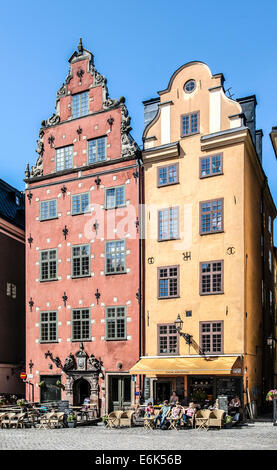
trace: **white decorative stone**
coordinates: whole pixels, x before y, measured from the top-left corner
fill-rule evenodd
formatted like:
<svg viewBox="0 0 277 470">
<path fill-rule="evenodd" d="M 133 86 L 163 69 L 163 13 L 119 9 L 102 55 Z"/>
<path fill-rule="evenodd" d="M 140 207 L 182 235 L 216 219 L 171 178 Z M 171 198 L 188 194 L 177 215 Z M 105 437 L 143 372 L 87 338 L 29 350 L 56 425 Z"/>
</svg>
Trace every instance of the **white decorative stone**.
<svg viewBox="0 0 277 470">
<path fill-rule="evenodd" d="M 117 178 L 116 176 L 113 176 L 113 177 L 114 182 Z"/>
<path fill-rule="evenodd" d="M 67 321 L 66 324 L 69 326 L 71 323 L 71 321 Z"/>
<path fill-rule="evenodd" d="M 62 244 L 58 244 L 58 247 L 61 248 L 62 246 Z"/>
<path fill-rule="evenodd" d="M 132 321 L 131 317 L 127 317 L 126 319 L 128 323 Z"/>
<path fill-rule="evenodd" d="M 40 200 L 38 197 L 34 200 L 37 202 Z"/>
<path fill-rule="evenodd" d="M 105 336 L 101 336 L 101 341 L 105 340 Z"/>
<path fill-rule="evenodd" d="M 93 185 L 90 189 L 90 191 L 93 191 L 95 189 Z"/>
<path fill-rule="evenodd" d="M 36 311 L 39 311 L 41 309 L 38 307 L 36 307 Z"/>
<path fill-rule="evenodd" d="M 69 275 L 67 275 L 67 279 L 70 279 L 72 277 Z"/>
<path fill-rule="evenodd" d="M 115 302 L 119 301 L 118 300 L 117 297 L 114 297 L 113 300 Z"/>
<path fill-rule="evenodd" d="M 129 299 L 126 303 L 126 305 L 130 305 L 131 303 L 131 301 Z"/>
<path fill-rule="evenodd" d="M 130 184 L 130 179 L 127 179 L 125 184 Z"/>
<path fill-rule="evenodd" d="M 79 305 L 82 305 L 83 303 L 83 301 L 81 300 L 79 300 Z"/>
<path fill-rule="evenodd" d="M 39 221 L 40 219 L 40 217 L 36 217 L 36 220 Z"/>
<path fill-rule="evenodd" d="M 69 242 L 68 241 L 67 246 L 70 246 L 72 244 Z"/>
<path fill-rule="evenodd" d="M 62 326 L 62 322 L 58 322 L 58 326 Z"/>
<path fill-rule="evenodd" d="M 39 340 L 37 339 L 34 341 L 37 343 L 39 343 Z"/>
<path fill-rule="evenodd" d="M 91 337 L 91 341 L 95 341 L 97 339 L 95 337 Z"/>
<path fill-rule="evenodd" d="M 82 183 L 79 183 L 78 186 L 80 189 L 82 187 Z"/>
<path fill-rule="evenodd" d="M 132 336 L 130 334 L 128 337 L 127 335 L 127 340 L 132 340 Z"/>
<path fill-rule="evenodd" d="M 100 275 L 104 275 L 104 271 L 100 271 Z"/>
<path fill-rule="evenodd" d="M 38 266 L 41 264 L 38 262 L 34 263 Z"/>
<path fill-rule="evenodd" d="M 102 301 L 101 306 L 105 306 L 105 302 L 104 304 Z"/>
<path fill-rule="evenodd" d="M 35 323 L 35 327 L 39 327 L 41 325 L 39 323 Z"/>
<path fill-rule="evenodd" d="M 100 323 L 101 321 L 101 323 L 105 323 L 105 319 L 101 319 Z"/>
<path fill-rule="evenodd" d="M 77 151 L 73 152 L 73 156 L 77 156 L 77 152 L 75 152 Z"/>
</svg>

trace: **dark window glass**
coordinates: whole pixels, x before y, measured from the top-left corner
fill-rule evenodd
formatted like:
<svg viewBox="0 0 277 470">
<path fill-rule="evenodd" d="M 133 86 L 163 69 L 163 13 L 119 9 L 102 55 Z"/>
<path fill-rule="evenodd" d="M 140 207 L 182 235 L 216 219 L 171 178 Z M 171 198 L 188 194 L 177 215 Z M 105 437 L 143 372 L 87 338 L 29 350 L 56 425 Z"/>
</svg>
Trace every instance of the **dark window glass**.
<svg viewBox="0 0 277 470">
<path fill-rule="evenodd" d="M 223 293 L 223 261 L 214 261 L 216 262 L 200 263 L 200 294 L 210 294 Z"/>
<path fill-rule="evenodd" d="M 179 294 L 179 266 L 174 267 L 158 268 L 158 298 L 164 298 L 177 297 Z"/>
<path fill-rule="evenodd" d="M 158 354 L 161 355 L 163 354 L 168 355 L 178 354 L 178 334 L 175 328 L 175 324 L 168 324 L 164 325 L 158 325 Z"/>
</svg>

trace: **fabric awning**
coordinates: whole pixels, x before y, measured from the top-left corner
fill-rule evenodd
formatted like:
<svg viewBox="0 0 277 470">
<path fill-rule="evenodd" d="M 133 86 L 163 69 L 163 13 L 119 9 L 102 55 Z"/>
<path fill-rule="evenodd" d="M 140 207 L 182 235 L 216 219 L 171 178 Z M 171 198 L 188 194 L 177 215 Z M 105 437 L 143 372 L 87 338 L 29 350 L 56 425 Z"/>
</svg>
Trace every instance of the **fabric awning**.
<svg viewBox="0 0 277 470">
<path fill-rule="evenodd" d="M 242 374 L 242 362 L 240 357 L 227 357 L 194 357 L 154 358 L 142 358 L 130 369 L 129 373 L 133 375 L 145 375 L 149 377 L 160 375 L 226 375 L 233 374 L 238 375 Z"/>
</svg>

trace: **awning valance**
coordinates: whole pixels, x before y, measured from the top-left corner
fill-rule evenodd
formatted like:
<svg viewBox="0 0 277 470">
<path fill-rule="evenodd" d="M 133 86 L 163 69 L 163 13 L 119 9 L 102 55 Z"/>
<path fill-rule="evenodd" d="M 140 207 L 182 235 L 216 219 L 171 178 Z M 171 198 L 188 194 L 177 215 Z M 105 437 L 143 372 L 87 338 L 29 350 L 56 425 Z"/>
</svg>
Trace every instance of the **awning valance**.
<svg viewBox="0 0 277 470">
<path fill-rule="evenodd" d="M 147 375 L 148 377 L 160 375 L 229 375 L 231 374 L 238 375 L 242 374 L 242 362 L 240 357 L 229 356 L 227 357 L 192 357 L 154 358 L 142 358 L 130 369 L 129 373 L 133 375 Z"/>
</svg>

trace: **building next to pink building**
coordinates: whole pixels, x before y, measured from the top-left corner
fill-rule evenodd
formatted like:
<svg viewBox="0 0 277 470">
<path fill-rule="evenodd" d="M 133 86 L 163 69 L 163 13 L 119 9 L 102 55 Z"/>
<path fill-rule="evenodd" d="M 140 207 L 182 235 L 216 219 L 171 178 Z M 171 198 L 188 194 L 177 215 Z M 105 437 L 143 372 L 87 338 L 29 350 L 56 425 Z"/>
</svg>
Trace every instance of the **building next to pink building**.
<svg viewBox="0 0 277 470">
<path fill-rule="evenodd" d="M 130 118 L 123 98 L 116 100 L 109 98 L 105 77 L 95 70 L 93 55 L 83 48 L 82 40 L 69 60 L 70 68 L 64 84 L 57 92 L 56 113 L 42 123 L 36 150 L 38 157 L 35 165 L 26 170 L 26 364 L 32 363 L 32 369 L 27 371 L 34 386 L 34 400 L 42 402 L 63 399 L 74 405 L 80 405 L 89 396 L 99 415 L 134 403 L 138 386 L 127 372 L 140 357 L 140 275 L 139 208 L 140 150 L 130 134 Z"/>
</svg>

